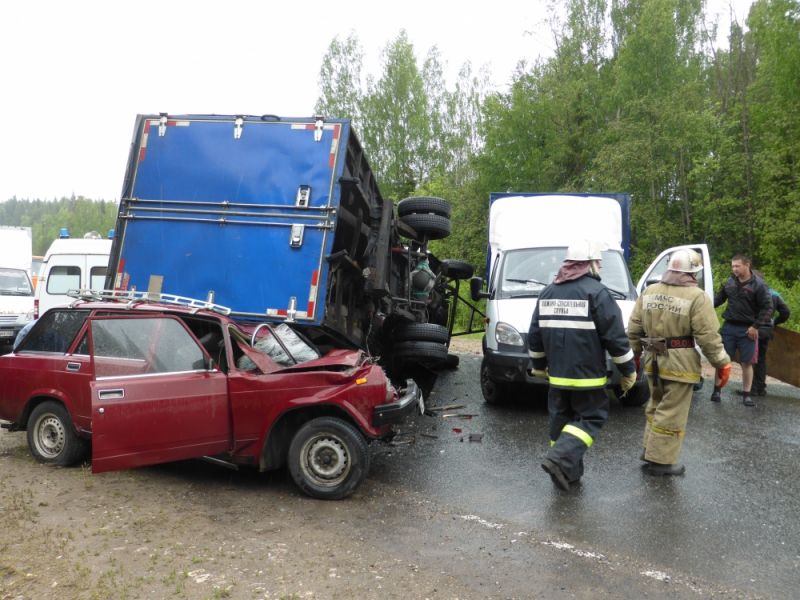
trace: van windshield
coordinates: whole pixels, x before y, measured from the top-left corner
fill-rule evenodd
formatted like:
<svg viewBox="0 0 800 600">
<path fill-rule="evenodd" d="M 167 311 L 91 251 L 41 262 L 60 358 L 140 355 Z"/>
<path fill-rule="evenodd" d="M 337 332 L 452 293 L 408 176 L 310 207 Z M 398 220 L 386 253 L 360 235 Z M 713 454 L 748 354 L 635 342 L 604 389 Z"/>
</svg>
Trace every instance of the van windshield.
<svg viewBox="0 0 800 600">
<path fill-rule="evenodd" d="M 498 296 L 502 298 L 529 297 L 536 297 L 546 285 L 552 283 L 562 263 L 566 251 L 566 247 L 553 247 L 549 248 L 531 248 L 508 251 L 503 258 Z M 603 251 L 601 282 L 619 299 L 635 299 L 632 283 L 622 253 L 615 251 Z"/>
<path fill-rule="evenodd" d="M 27 274 L 24 270 L 7 268 L 0 268 L 0 295 L 11 296 L 33 296 L 33 291 L 32 286 Z"/>
</svg>

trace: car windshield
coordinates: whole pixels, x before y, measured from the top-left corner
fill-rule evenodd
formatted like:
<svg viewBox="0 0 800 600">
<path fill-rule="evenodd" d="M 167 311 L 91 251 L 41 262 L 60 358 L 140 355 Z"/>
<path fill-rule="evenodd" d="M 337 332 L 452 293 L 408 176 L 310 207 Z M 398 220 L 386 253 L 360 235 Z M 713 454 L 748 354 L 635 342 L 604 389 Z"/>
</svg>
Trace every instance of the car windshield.
<svg viewBox="0 0 800 600">
<path fill-rule="evenodd" d="M 27 274 L 24 270 L 7 268 L 0 268 L 0 295 L 13 296 L 33 296 L 33 291 L 32 286 Z"/>
<path fill-rule="evenodd" d="M 566 247 L 549 247 L 547 248 L 531 248 L 508 251 L 503 259 L 499 289 L 499 298 L 537 297 L 545 286 L 552 283 L 562 263 L 566 251 Z M 601 282 L 618 298 L 634 299 L 630 277 L 622 254 L 617 251 L 603 251 L 602 256 Z"/>
</svg>

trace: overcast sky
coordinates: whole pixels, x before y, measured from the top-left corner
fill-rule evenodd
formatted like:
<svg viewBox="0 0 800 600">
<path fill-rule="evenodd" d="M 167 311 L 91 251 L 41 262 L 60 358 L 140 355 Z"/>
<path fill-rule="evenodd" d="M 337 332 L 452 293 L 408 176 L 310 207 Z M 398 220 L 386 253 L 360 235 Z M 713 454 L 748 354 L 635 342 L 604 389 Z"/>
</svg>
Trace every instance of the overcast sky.
<svg viewBox="0 0 800 600">
<path fill-rule="evenodd" d="M 286 2 L 241 0 L 214 2 L 206 0 L 0 0 L 0 112 L 4 119 L 0 158 L 0 202 L 11 197 L 53 199 L 72 194 L 111 201 L 119 198 L 136 113 L 277 114 L 281 116 L 310 116 L 317 97 L 319 67 L 332 38 L 355 32 L 365 52 L 365 69 L 379 75 L 380 51 L 405 28 L 421 62 L 430 47 L 437 45 L 446 64 L 451 84 L 460 65 L 469 60 L 475 69 L 488 65 L 495 87 L 502 89 L 509 81 L 519 59 L 531 62 L 552 52 L 552 38 L 547 22 L 547 0 L 494 0 L 482 1 L 408 0 L 385 2 L 355 0 Z M 727 24 L 730 7 L 742 23 L 752 0 L 709 0 L 708 14 Z"/>
</svg>

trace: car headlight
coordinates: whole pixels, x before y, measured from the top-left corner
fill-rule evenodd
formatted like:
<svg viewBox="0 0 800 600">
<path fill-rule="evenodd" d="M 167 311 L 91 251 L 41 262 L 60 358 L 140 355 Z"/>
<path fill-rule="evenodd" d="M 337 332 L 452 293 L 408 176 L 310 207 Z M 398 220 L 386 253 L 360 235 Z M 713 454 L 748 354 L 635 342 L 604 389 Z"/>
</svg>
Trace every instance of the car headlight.
<svg viewBox="0 0 800 600">
<path fill-rule="evenodd" d="M 515 346 L 523 346 L 524 344 L 523 340 L 519 332 L 512 326 L 506 323 L 500 322 L 496 324 L 495 335 L 496 340 L 499 344 L 503 344 Z"/>
</svg>

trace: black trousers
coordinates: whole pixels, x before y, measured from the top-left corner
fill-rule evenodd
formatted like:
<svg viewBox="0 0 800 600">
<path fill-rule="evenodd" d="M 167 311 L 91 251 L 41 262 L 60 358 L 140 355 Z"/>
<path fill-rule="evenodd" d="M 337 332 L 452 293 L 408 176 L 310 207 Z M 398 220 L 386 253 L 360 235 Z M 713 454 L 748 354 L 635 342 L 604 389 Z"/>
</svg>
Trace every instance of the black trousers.
<svg viewBox="0 0 800 600">
<path fill-rule="evenodd" d="M 545 457 L 559 465 L 570 482 L 577 481 L 583 474 L 583 456 L 607 420 L 609 412 L 609 400 L 605 389 L 579 390 L 558 389 L 551 386 L 548 395 L 549 423 L 551 446 Z"/>
<path fill-rule="evenodd" d="M 766 358 L 769 342 L 769 338 L 763 338 L 759 337 L 758 344 L 758 361 L 754 366 L 753 384 L 751 389 L 755 392 L 760 392 L 766 390 L 766 381 L 767 369 Z"/>
</svg>

